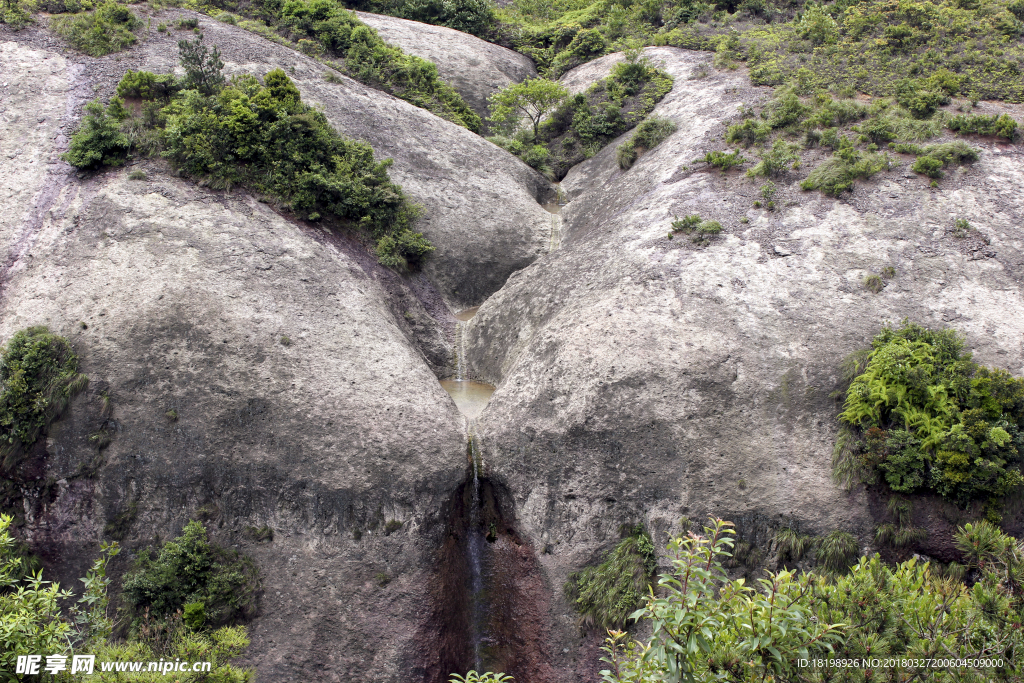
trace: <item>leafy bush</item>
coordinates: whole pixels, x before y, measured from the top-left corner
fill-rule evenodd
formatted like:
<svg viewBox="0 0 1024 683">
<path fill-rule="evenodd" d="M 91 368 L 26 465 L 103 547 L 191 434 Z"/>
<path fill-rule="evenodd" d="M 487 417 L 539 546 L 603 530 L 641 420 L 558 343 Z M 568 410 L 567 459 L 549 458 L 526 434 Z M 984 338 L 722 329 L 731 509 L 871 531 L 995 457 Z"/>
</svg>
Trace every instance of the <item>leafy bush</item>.
<svg viewBox="0 0 1024 683">
<path fill-rule="evenodd" d="M 90 169 L 104 165 L 115 166 L 122 165 L 131 146 L 127 136 L 121 131 L 121 123 L 128 115 L 122 101 L 115 97 L 111 101 L 106 109 L 97 101 L 93 101 L 85 106 L 85 114 L 81 126 L 73 135 L 68 152 L 60 157 L 72 165 L 82 169 Z"/>
<path fill-rule="evenodd" d="M 108 0 L 94 11 L 52 19 L 51 25 L 55 32 L 69 42 L 74 48 L 91 56 L 98 57 L 125 49 L 137 41 L 134 31 L 142 26 L 142 21 L 127 7 L 112 0 Z"/>
<path fill-rule="evenodd" d="M 895 148 L 899 151 L 920 154 L 911 167 L 914 172 L 920 173 L 932 178 L 938 178 L 942 176 L 942 169 L 949 164 L 959 164 L 972 162 L 978 160 L 978 151 L 961 141 L 950 142 L 922 147 L 906 145 L 899 145 Z"/>
<path fill-rule="evenodd" d="M 580 615 L 581 623 L 589 627 L 610 628 L 620 628 L 626 625 L 628 616 L 637 608 L 652 582 L 657 563 L 653 545 L 649 536 L 641 525 L 628 529 L 628 535 L 612 550 L 601 564 L 570 575 L 565 587 L 566 596 Z"/>
<path fill-rule="evenodd" d="M 187 618 L 194 622 L 202 621 L 211 626 L 219 626 L 253 618 L 256 613 L 261 582 L 257 568 L 250 558 L 209 543 L 205 527 L 200 522 L 191 521 L 185 527 L 181 536 L 165 544 L 155 555 L 151 549 L 140 553 L 132 570 L 124 577 L 124 598 L 138 619 L 144 611 L 158 619 L 164 619 L 183 609 Z"/>
<path fill-rule="evenodd" d="M 625 169 L 630 168 L 641 154 L 655 147 L 677 130 L 677 126 L 673 121 L 651 115 L 637 126 L 632 137 L 617 148 L 617 158 L 620 168 Z"/>
<path fill-rule="evenodd" d="M 117 86 L 117 95 L 122 98 L 134 98 L 148 100 L 169 99 L 181 89 L 182 84 L 177 81 L 173 74 L 167 74 L 159 75 L 144 71 L 137 71 L 128 70 Z"/>
<path fill-rule="evenodd" d="M 510 123 L 512 128 L 522 123 L 524 115 L 532 121 L 544 121 L 532 129 L 505 132 L 514 135 L 512 139 L 499 136 L 490 139 L 555 180 L 562 179 L 571 167 L 597 153 L 600 149 L 634 125 L 642 121 L 671 89 L 673 81 L 671 77 L 654 67 L 637 53 L 631 53 L 626 60 L 615 65 L 610 76 L 594 84 L 585 92 L 563 100 L 554 109 L 545 121 L 543 112 L 538 116 L 536 106 L 524 101 L 517 102 L 519 115 L 509 102 L 500 104 L 492 123 Z M 556 84 L 550 95 L 557 100 L 562 87 Z M 538 145 L 546 148 L 546 153 L 538 149 Z M 507 89 L 512 93 L 516 86 Z"/>
<path fill-rule="evenodd" d="M 1017 121 L 1005 114 L 999 115 L 962 115 L 954 117 L 945 123 L 949 129 L 961 134 L 975 134 L 1002 137 L 1012 141 L 1017 137 L 1018 125 Z"/>
<path fill-rule="evenodd" d="M 734 151 L 730 153 L 719 151 L 713 151 L 706 154 L 704 158 L 705 163 L 715 167 L 720 168 L 724 173 L 735 167 L 740 166 L 748 161 L 740 155 L 739 151 Z"/>
<path fill-rule="evenodd" d="M 683 680 L 725 680 L 747 683 L 769 680 L 849 683 L 873 679 L 946 681 L 958 680 L 966 671 L 979 680 L 1017 680 L 1023 671 L 1019 653 L 1024 641 L 1020 626 L 1024 617 L 1024 545 L 989 526 L 964 526 L 954 536 L 978 574 L 970 589 L 914 559 L 890 568 L 876 556 L 855 562 L 847 573 L 826 579 L 813 573 L 778 572 L 749 586 L 742 580 L 730 581 L 723 565 L 733 544 L 729 522 L 714 519 L 704 534 L 672 539 L 668 548 L 674 570 L 659 578 L 659 589 L 634 616 L 648 620 L 653 632 L 646 642 L 633 641 L 622 631 L 610 631 L 604 650 L 609 667 L 601 673 L 604 683 L 665 683 Z M 965 670 L 956 659 L 977 658 L 992 662 Z M 843 661 L 866 662 L 855 669 L 843 665 Z M 895 663 L 882 669 L 882 658 Z"/>
<path fill-rule="evenodd" d="M 999 498 L 1024 483 L 1020 470 L 1024 440 L 1024 381 L 999 370 L 992 370 L 975 364 L 963 349 L 963 340 L 952 330 L 933 331 L 907 322 L 900 329 L 886 328 L 874 339 L 864 370 L 851 381 L 840 420 L 847 427 L 836 446 L 835 463 L 837 477 L 849 484 L 857 478 L 871 480 L 881 475 L 892 490 L 900 492 L 931 490 L 963 506 L 973 500 Z"/>
<path fill-rule="evenodd" d="M 187 66 L 185 79 L 179 84 L 173 77 L 129 71 L 117 88 L 123 94 L 155 99 L 142 108 L 142 119 L 130 116 L 117 97 L 105 112 L 98 103 L 90 103 L 82 127 L 73 137 L 71 148 L 63 158 L 80 168 L 120 164 L 135 142 L 136 152 L 152 154 L 159 152 L 186 174 L 222 188 L 240 184 L 277 199 L 293 211 L 314 221 L 326 215 L 351 222 L 374 238 L 380 261 L 392 268 L 417 267 L 433 248 L 423 236 L 410 228 L 420 212 L 404 198 L 400 187 L 390 182 L 387 171 L 391 160 L 376 162 L 370 145 L 342 137 L 332 129 L 323 113 L 303 103 L 299 91 L 281 69 L 268 73 L 263 85 L 254 76 L 239 76 L 224 85 L 217 49 L 207 50 L 200 37 L 178 43 Z M 149 131 L 130 140 L 123 130 Z"/>
<path fill-rule="evenodd" d="M 327 55 L 343 60 L 345 72 L 358 81 L 386 92 L 475 132 L 480 131 L 480 118 L 453 88 L 439 78 L 437 68 L 432 62 L 407 54 L 383 41 L 375 30 L 361 22 L 356 15 L 331 0 L 291 0 L 239 6 L 231 0 L 214 0 L 214 6 L 230 11 L 242 12 L 265 22 L 280 35 L 291 40 L 308 39 L 321 46 Z M 468 6 L 483 0 L 466 0 Z"/>
<path fill-rule="evenodd" d="M 0 459 L 0 472 L 6 474 L 19 462 L 25 451 L 34 444 L 65 411 L 72 397 L 84 390 L 88 383 L 88 378 L 78 372 L 78 359 L 66 338 L 52 334 L 47 327 L 38 326 L 25 329 L 15 333 L 5 346 L 0 359 Z"/>
<path fill-rule="evenodd" d="M 847 572 L 852 564 L 856 563 L 859 553 L 859 546 L 855 538 L 850 533 L 834 530 L 818 541 L 816 551 L 816 559 L 818 564 L 831 574 L 841 574 Z"/>
<path fill-rule="evenodd" d="M 770 125 L 766 122 L 758 121 L 755 119 L 746 119 L 740 124 L 735 124 L 728 127 L 725 140 L 730 143 L 737 143 L 742 144 L 746 147 L 766 141 L 772 129 Z"/>
<path fill-rule="evenodd" d="M 747 176 L 751 177 L 760 176 L 772 177 L 782 174 L 798 157 L 795 146 L 780 139 L 776 139 L 771 148 L 761 153 L 759 162 L 753 167 L 747 171 Z"/>
<path fill-rule="evenodd" d="M 379 0 L 368 3 L 367 10 L 429 24 L 443 26 L 482 37 L 488 33 L 495 20 L 494 6 L 485 0 Z"/>
</svg>

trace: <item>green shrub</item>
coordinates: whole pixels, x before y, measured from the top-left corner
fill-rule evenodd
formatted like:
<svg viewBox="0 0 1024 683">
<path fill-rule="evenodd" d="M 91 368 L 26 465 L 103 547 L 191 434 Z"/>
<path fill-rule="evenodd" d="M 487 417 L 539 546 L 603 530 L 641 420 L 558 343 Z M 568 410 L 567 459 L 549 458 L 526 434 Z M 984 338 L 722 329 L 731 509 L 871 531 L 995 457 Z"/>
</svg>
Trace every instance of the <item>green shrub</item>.
<svg viewBox="0 0 1024 683">
<path fill-rule="evenodd" d="M 718 221 L 708 220 L 702 220 L 699 215 L 694 214 L 686 216 L 682 219 L 677 219 L 672 222 L 672 233 L 676 233 L 680 232 L 691 236 L 691 240 L 695 243 L 703 246 L 708 244 L 711 238 L 721 233 L 722 227 Z"/>
<path fill-rule="evenodd" d="M 625 627 L 629 617 L 647 593 L 657 565 L 653 544 L 644 528 L 639 525 L 628 530 L 628 535 L 610 552 L 602 563 L 571 575 L 565 585 L 566 596 L 579 614 L 582 625 L 604 629 Z"/>
<path fill-rule="evenodd" d="M 121 130 L 121 122 L 129 115 L 121 100 L 115 97 L 106 109 L 97 101 L 93 101 L 85 106 L 85 114 L 81 126 L 73 135 L 68 151 L 60 157 L 77 168 L 90 169 L 103 165 L 114 166 L 122 165 L 131 145 L 127 137 Z"/>
<path fill-rule="evenodd" d="M 285 2 L 270 2 L 240 6 L 230 0 L 214 0 L 214 6 L 233 12 L 238 11 L 265 22 L 280 35 L 292 41 L 309 40 L 304 45 L 318 52 L 322 48 L 327 55 L 342 60 L 347 74 L 358 81 L 381 90 L 475 132 L 480 131 L 481 119 L 452 87 L 440 79 L 436 65 L 426 60 L 406 54 L 399 48 L 386 44 L 374 29 L 362 23 L 356 15 L 331 0 L 289 0 Z M 443 2 L 438 5 L 449 8 L 476 6 L 484 0 L 464 0 L 460 2 Z M 467 16 L 464 11 L 455 10 L 457 16 Z M 424 0 L 424 7 L 435 0 Z"/>
<path fill-rule="evenodd" d="M 494 6 L 484 0 L 380 0 L 369 4 L 366 10 L 429 24 L 443 26 L 482 37 L 487 34 L 495 21 Z"/>
<path fill-rule="evenodd" d="M 886 328 L 875 338 L 862 373 L 851 382 L 840 419 L 847 429 L 836 448 L 837 475 L 850 482 L 854 476 L 869 480 L 881 473 L 890 489 L 901 492 L 931 490 L 963 506 L 972 500 L 1000 498 L 1024 483 L 1020 470 L 1024 436 L 1024 380 L 1011 377 L 1007 372 L 977 366 L 963 350 L 963 340 L 952 330 L 932 331 L 907 322 L 901 329 Z"/>
<path fill-rule="evenodd" d="M 169 99 L 181 89 L 182 84 L 177 81 L 173 74 L 165 74 L 159 75 L 144 71 L 137 71 L 128 70 L 122 78 L 117 87 L 117 95 L 122 98 L 135 98 L 147 100 Z"/>
<path fill-rule="evenodd" d="M 784 172 L 798 157 L 795 146 L 780 139 L 776 139 L 773 143 L 771 148 L 761 153 L 759 162 L 753 167 L 747 171 L 747 176 L 751 177 L 760 176 L 772 177 L 777 176 Z"/>
<path fill-rule="evenodd" d="M 720 151 L 713 151 L 706 154 L 704 158 L 705 163 L 715 167 L 720 168 L 724 173 L 735 167 L 740 166 L 748 161 L 740 155 L 739 151 L 728 153 Z"/>
<path fill-rule="evenodd" d="M 766 141 L 772 129 L 770 125 L 766 122 L 758 121 L 754 119 L 747 119 L 742 123 L 729 126 L 725 138 L 726 142 L 733 143 L 742 144 L 746 147 Z"/>
<path fill-rule="evenodd" d="M 748 683 L 799 680 L 850 683 L 881 677 L 935 681 L 957 680 L 966 669 L 955 660 L 980 656 L 983 660 L 967 671 L 977 680 L 1017 680 L 1023 670 L 1017 653 L 1024 642 L 1019 625 L 1024 614 L 1024 598 L 1021 593 L 1024 545 L 989 525 L 973 525 L 958 529 L 954 536 L 976 572 L 970 588 L 916 558 L 891 568 L 878 557 L 857 559 L 856 541 L 839 531 L 826 537 L 842 561 L 827 579 L 812 572 L 772 572 L 751 587 L 741 580 L 730 580 L 724 566 L 732 545 L 730 523 L 714 519 L 704 534 L 672 539 L 667 550 L 674 568 L 659 579 L 659 590 L 650 596 L 640 616 L 650 624 L 652 635 L 643 642 L 631 641 L 623 631 L 611 631 L 603 649 L 608 667 L 601 673 L 604 683 L 666 683 L 670 681 L 719 679 Z M 893 665 L 882 669 L 881 658 L 888 658 Z M 856 668 L 841 665 L 843 661 L 860 663 Z M 805 661 L 826 660 L 809 668 Z"/>
<path fill-rule="evenodd" d="M 14 334 L 4 347 L 0 359 L 0 459 L 0 472 L 7 474 L 17 465 L 27 449 L 46 434 L 51 424 L 63 414 L 72 398 L 88 386 L 88 378 L 78 372 L 78 359 L 66 338 L 52 334 L 47 327 L 38 326 L 25 329 Z"/>
<path fill-rule="evenodd" d="M 180 30 L 193 30 L 199 27 L 199 20 L 194 17 L 183 17 L 176 20 L 175 27 Z"/>
<path fill-rule="evenodd" d="M 941 159 L 928 156 L 921 156 L 916 159 L 911 168 L 915 173 L 919 173 L 927 176 L 931 178 L 940 178 L 943 174 L 942 169 L 944 165 Z"/>
<path fill-rule="evenodd" d="M 975 134 L 1002 137 L 1008 140 L 1014 140 L 1017 136 L 1018 122 L 1006 114 L 1000 115 L 962 115 L 954 117 L 945 123 L 949 129 L 961 134 Z"/>
<path fill-rule="evenodd" d="M 908 153 L 920 154 L 912 166 L 912 170 L 932 178 L 938 178 L 942 176 L 942 169 L 949 164 L 959 164 L 972 162 L 978 160 L 978 151 L 962 141 L 949 142 L 922 147 L 902 145 L 897 145 L 897 151 L 904 150 Z"/>
<path fill-rule="evenodd" d="M 98 57 L 122 50 L 135 43 L 137 39 L 133 32 L 142 26 L 143 22 L 127 7 L 112 0 L 108 0 L 94 11 L 71 16 L 54 18 L 50 23 L 53 29 L 76 49 L 94 57 Z"/>
<path fill-rule="evenodd" d="M 167 543 L 155 554 L 151 548 L 140 553 L 132 569 L 124 578 L 124 598 L 137 618 L 145 612 L 157 619 L 167 618 L 181 608 L 194 621 L 200 619 L 214 627 L 252 618 L 256 614 L 261 583 L 258 570 L 250 558 L 209 543 L 205 527 L 200 522 L 191 521 L 185 527 L 181 536 Z"/>
<path fill-rule="evenodd" d="M 677 125 L 671 120 L 654 116 L 650 116 L 637 126 L 633 135 L 628 141 L 619 146 L 617 150 L 617 158 L 620 168 L 628 170 L 642 153 L 655 147 L 677 130 Z"/>
<path fill-rule="evenodd" d="M 972 227 L 966 219 L 959 218 L 954 221 L 953 236 L 959 238 L 963 238 L 967 237 L 972 229 Z"/>
<path fill-rule="evenodd" d="M 869 274 L 864 279 L 863 283 L 866 289 L 876 294 L 880 293 L 885 286 L 885 283 L 879 275 L 875 274 Z"/>
</svg>

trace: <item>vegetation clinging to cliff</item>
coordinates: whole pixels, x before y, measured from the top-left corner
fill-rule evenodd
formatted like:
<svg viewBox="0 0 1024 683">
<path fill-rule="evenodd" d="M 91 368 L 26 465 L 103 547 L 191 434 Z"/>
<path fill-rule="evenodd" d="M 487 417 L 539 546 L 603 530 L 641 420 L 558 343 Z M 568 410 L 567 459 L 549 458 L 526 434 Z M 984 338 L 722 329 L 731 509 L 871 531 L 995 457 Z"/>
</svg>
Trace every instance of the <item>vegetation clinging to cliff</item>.
<svg viewBox="0 0 1024 683">
<path fill-rule="evenodd" d="M 237 3 L 224 0 L 213 0 L 212 5 L 230 11 L 237 11 L 258 21 L 240 23 L 243 28 L 267 28 L 288 39 L 298 41 L 299 48 L 315 57 L 323 55 L 342 59 L 345 72 L 354 79 L 398 97 L 475 132 L 479 132 L 481 120 L 452 87 L 439 78 L 437 68 L 432 62 L 405 53 L 400 49 L 384 42 L 374 29 L 362 23 L 355 14 L 345 9 L 334 0 L 269 0 L 258 3 Z"/>
<path fill-rule="evenodd" d="M 571 575 L 564 588 L 567 597 L 580 615 L 581 624 L 602 629 L 625 627 L 630 615 L 639 605 L 653 579 L 657 563 L 651 538 L 641 525 L 629 528 L 625 538 L 611 551 L 603 562 Z"/>
<path fill-rule="evenodd" d="M 256 613 L 261 582 L 257 568 L 251 558 L 209 543 L 205 527 L 199 522 L 191 521 L 184 528 L 181 536 L 164 544 L 156 555 L 150 548 L 140 553 L 132 570 L 124 579 L 124 598 L 137 622 L 144 612 L 159 620 L 168 618 L 180 609 L 184 612 L 186 624 L 196 629 L 205 626 L 221 626 L 252 618 Z"/>
<path fill-rule="evenodd" d="M 271 197 L 310 220 L 332 217 L 350 221 L 374 239 L 379 260 L 390 267 L 415 267 L 434 248 L 411 227 L 419 211 L 404 196 L 400 187 L 390 181 L 387 171 L 391 160 L 376 161 L 370 145 L 343 137 L 333 130 L 322 112 L 303 103 L 299 91 L 280 68 L 267 74 L 264 83 L 250 75 L 236 76 L 227 84 L 219 74 L 220 62 L 214 51 L 207 51 L 200 36 L 194 41 L 181 41 L 186 77 L 180 81 L 171 76 L 129 71 L 118 86 L 119 96 L 139 100 L 136 114 L 115 97 L 105 110 L 99 103 L 91 103 L 64 159 L 80 168 L 122 164 L 126 154 L 163 155 L 189 176 L 223 189 L 239 184 Z"/>
<path fill-rule="evenodd" d="M 845 427 L 835 448 L 836 476 L 848 484 L 859 479 L 873 481 L 880 477 L 892 491 L 903 493 L 933 491 L 963 506 L 975 500 L 990 500 L 990 514 L 996 517 L 995 502 L 1024 483 L 1021 468 L 1024 445 L 1024 379 L 1011 377 L 1006 371 L 979 366 L 964 349 L 964 341 L 954 330 L 931 330 L 907 322 L 901 328 L 885 328 L 872 342 L 872 351 L 857 361 L 856 374 L 849 386 L 840 420 Z"/>
<path fill-rule="evenodd" d="M 743 580 L 730 580 L 723 564 L 732 552 L 731 523 L 714 519 L 704 534 L 672 539 L 667 550 L 674 569 L 659 578 L 659 587 L 634 616 L 650 622 L 654 634 L 645 642 L 637 642 L 621 631 L 611 631 L 605 650 L 608 668 L 601 672 L 604 683 L 658 683 L 683 680 L 727 680 L 742 683 L 760 683 L 766 680 L 847 683 L 875 679 L 944 681 L 1019 680 L 1024 660 L 1024 545 L 984 522 L 966 525 L 954 535 L 972 573 L 969 587 L 914 559 L 891 568 L 878 557 L 860 559 L 846 574 L 830 580 L 812 573 L 777 572 L 749 587 Z M 842 662 L 866 662 L 852 669 Z"/>
<path fill-rule="evenodd" d="M 504 131 L 506 136 L 489 137 L 492 142 L 517 155 L 530 165 L 556 180 L 562 179 L 571 167 L 593 156 L 611 141 L 643 120 L 672 88 L 673 78 L 656 68 L 637 51 L 629 51 L 626 59 L 613 67 L 610 75 L 591 86 L 586 92 L 564 99 L 547 119 L 534 128 L 523 127 Z"/>
<path fill-rule="evenodd" d="M 88 378 L 78 372 L 78 359 L 66 338 L 53 334 L 45 326 L 35 326 L 16 332 L 3 349 L 0 359 L 0 473 L 7 474 L 18 464 L 25 453 L 40 437 L 45 435 L 51 424 L 64 413 L 72 397 L 84 390 L 88 384 Z"/>
<path fill-rule="evenodd" d="M 51 20 L 52 28 L 78 50 L 94 57 L 98 57 L 122 50 L 135 43 L 137 39 L 134 32 L 142 26 L 142 22 L 128 7 L 113 0 L 108 0 L 91 12 L 83 12 L 68 16 L 57 17 Z"/>
</svg>

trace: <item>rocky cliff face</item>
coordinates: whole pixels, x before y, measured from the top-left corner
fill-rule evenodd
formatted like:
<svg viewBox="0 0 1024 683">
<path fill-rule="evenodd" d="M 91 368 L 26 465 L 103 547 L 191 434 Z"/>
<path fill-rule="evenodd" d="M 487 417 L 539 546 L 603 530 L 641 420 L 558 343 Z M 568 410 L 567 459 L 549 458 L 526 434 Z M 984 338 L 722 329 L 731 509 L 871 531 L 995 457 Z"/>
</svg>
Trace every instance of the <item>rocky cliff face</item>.
<svg viewBox="0 0 1024 683">
<path fill-rule="evenodd" d="M 981 141 L 982 159 L 935 190 L 905 167 L 883 174 L 840 201 L 799 190 L 796 173 L 780 180 L 780 208 L 773 212 L 752 208 L 761 182 L 721 173 L 693 160 L 723 146 L 722 135 L 733 111 L 764 96 L 737 71 L 689 81 L 706 55 L 659 47 L 646 53 L 676 78 L 674 88 L 654 112 L 675 121 L 680 130 L 624 172 L 616 165 L 614 143 L 570 172 L 563 185 L 569 195 L 561 248 L 518 273 L 482 307 L 466 331 L 470 371 L 499 386 L 477 427 L 490 476 L 508 484 L 521 516 L 521 530 L 543 553 L 540 561 L 553 587 L 616 543 L 620 524 L 644 521 L 655 531 L 658 546 L 685 516 L 700 522 L 712 514 L 739 521 L 741 535 L 759 526 L 791 526 L 815 534 L 839 528 L 856 533 L 868 551 L 873 527 L 872 505 L 861 490 L 847 493 L 830 482 L 830 461 L 837 425 L 834 398 L 842 357 L 868 344 L 881 325 L 906 318 L 933 326 L 953 325 L 964 332 L 979 362 L 1024 372 L 1021 266 L 1024 255 L 1024 167 L 1019 148 Z M 681 235 L 666 239 L 672 218 L 693 213 L 722 222 L 724 235 L 703 248 Z M 566 75 L 579 88 L 605 75 L 614 55 Z M 563 604 L 555 606 L 555 620 L 562 618 L 566 668 L 572 665 L 574 632 Z M 892 266 L 897 274 L 879 295 L 863 287 L 863 277 Z M 980 234 L 962 241 L 951 235 L 953 219 L 967 216 Z"/>
<path fill-rule="evenodd" d="M 776 212 L 752 208 L 760 183 L 692 163 L 720 142 L 734 111 L 767 95 L 736 70 L 693 79 L 709 56 L 666 47 L 647 50 L 677 81 L 655 112 L 676 122 L 680 130 L 624 172 L 617 166 L 613 144 L 568 174 L 561 248 L 549 254 L 551 219 L 535 200 L 550 191 L 545 180 L 506 153 L 451 123 L 352 81 L 326 82 L 323 65 L 279 45 L 203 18 L 207 42 L 219 45 L 230 74 L 283 68 L 339 129 L 395 159 L 391 176 L 427 209 L 421 227 L 439 249 L 423 275 L 403 278 L 381 268 L 357 241 L 288 219 L 244 192 L 216 193 L 174 176 L 158 161 L 139 164 L 147 180 L 128 180 L 126 169 L 79 176 L 57 158 L 89 97 L 108 97 L 126 68 L 171 71 L 177 60 L 176 37 L 153 33 L 132 51 L 96 60 L 67 53 L 42 32 L 30 29 L 1 41 L 0 234 L 6 251 L 0 299 L 0 338 L 40 323 L 73 340 L 92 385 L 50 435 L 26 504 L 27 533 L 64 579 L 80 576 L 101 537 L 118 534 L 130 549 L 176 534 L 189 518 L 205 518 L 216 540 L 252 553 L 266 578 L 262 614 L 253 624 L 249 658 L 263 680 L 433 681 L 462 644 L 446 641 L 445 628 L 467 621 L 462 607 L 444 603 L 467 579 L 459 545 L 471 496 L 464 420 L 436 382 L 450 364 L 449 311 L 487 301 L 464 331 L 469 373 L 499 386 L 474 429 L 479 450 L 483 521 L 497 528 L 493 555 L 508 609 L 522 619 L 501 624 L 520 652 L 517 682 L 595 680 L 594 636 L 582 639 L 560 591 L 565 578 L 614 545 L 620 524 L 645 521 L 661 545 L 683 516 L 701 522 L 709 513 L 737 520 L 742 534 L 789 525 L 806 532 L 853 531 L 868 549 L 876 505 L 862 491 L 842 492 L 829 478 L 839 361 L 891 320 L 957 326 L 982 362 L 1024 373 L 1022 298 L 1024 167 L 1019 148 L 981 141 L 982 158 L 932 189 L 904 168 L 883 173 L 841 201 L 798 190 L 796 174 L 780 179 Z M 705 247 L 665 236 L 673 217 L 692 213 L 722 222 L 724 234 Z M 577 92 L 601 77 L 620 56 L 612 55 L 568 73 L 563 80 Z M 878 295 L 864 288 L 863 277 L 891 266 L 897 274 Z M 951 236 L 952 218 L 964 216 L 979 230 L 966 240 Z M 460 58 L 472 67 L 474 40 L 461 36 Z M 90 437 L 103 427 L 113 438 L 101 452 Z M 439 29 L 380 19 L 431 37 Z M 273 541 L 258 541 L 262 526 L 274 529 Z M 102 416 L 105 395 L 114 417 Z"/>
<path fill-rule="evenodd" d="M 458 91 L 473 110 L 484 119 L 489 115 L 488 98 L 498 90 L 538 75 L 533 62 L 523 55 L 455 30 L 387 16 L 361 12 L 356 12 L 361 21 L 375 29 L 385 41 L 398 46 L 407 53 L 421 57 L 436 64 L 441 77 Z"/>
</svg>

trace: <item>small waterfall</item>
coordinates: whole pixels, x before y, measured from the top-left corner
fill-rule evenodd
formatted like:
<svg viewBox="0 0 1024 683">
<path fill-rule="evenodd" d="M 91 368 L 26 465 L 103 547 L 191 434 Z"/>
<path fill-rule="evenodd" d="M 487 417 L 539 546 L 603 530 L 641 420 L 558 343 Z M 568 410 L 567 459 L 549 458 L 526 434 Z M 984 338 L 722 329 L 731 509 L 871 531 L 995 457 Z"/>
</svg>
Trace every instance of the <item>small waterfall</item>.
<svg viewBox="0 0 1024 683">
<path fill-rule="evenodd" d="M 471 629 L 474 652 L 474 669 L 479 672 L 483 672 L 482 646 L 486 637 L 485 632 L 484 594 L 483 557 L 486 547 L 486 540 L 481 527 L 480 511 L 481 507 L 479 472 L 482 465 L 478 441 L 470 432 L 468 437 L 469 445 L 468 451 L 472 462 L 473 480 L 473 488 L 470 515 L 468 546 L 471 574 Z"/>
<path fill-rule="evenodd" d="M 560 247 L 562 236 L 562 218 L 561 214 L 562 208 L 567 202 L 560 184 L 556 183 L 554 186 L 556 193 L 556 197 L 555 201 L 544 204 L 543 207 L 551 213 L 551 230 L 549 242 L 549 253 L 555 251 Z"/>
<path fill-rule="evenodd" d="M 455 349 L 454 351 L 455 359 L 456 381 L 462 381 L 466 379 L 465 342 L 464 335 L 465 323 L 459 320 L 455 327 Z"/>
</svg>

